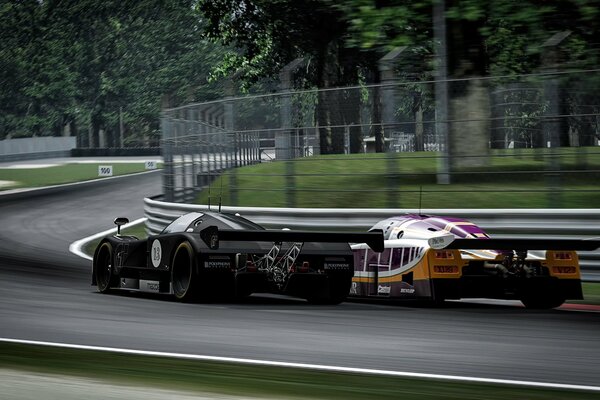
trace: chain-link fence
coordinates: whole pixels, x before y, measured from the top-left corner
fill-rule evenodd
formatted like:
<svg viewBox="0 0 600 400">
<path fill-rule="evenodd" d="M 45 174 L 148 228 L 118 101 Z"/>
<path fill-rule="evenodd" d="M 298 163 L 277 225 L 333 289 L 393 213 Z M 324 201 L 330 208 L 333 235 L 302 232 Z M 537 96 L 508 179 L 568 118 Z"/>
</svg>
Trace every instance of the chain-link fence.
<svg viewBox="0 0 600 400">
<path fill-rule="evenodd" d="M 383 191 L 387 199 L 382 206 L 400 206 L 402 194 L 430 191 L 448 192 L 451 188 L 436 184 L 440 173 L 450 173 L 450 182 L 465 185 L 472 181 L 502 184 L 490 189 L 491 194 L 510 190 L 510 183 L 519 182 L 524 185 L 511 190 L 538 193 L 547 198 L 543 206 L 559 208 L 562 184 L 573 179 L 580 183 L 580 191 L 595 192 L 598 173 L 595 154 L 600 150 L 600 69 L 570 73 L 544 73 L 520 76 L 456 80 L 445 81 L 394 82 L 337 89 L 286 91 L 274 94 L 227 99 L 215 102 L 195 104 L 165 111 L 162 120 L 162 144 L 165 161 L 164 195 L 168 201 L 191 201 L 218 176 L 225 174 L 230 204 L 235 205 L 248 187 L 239 183 L 244 173 L 237 167 L 268 162 L 285 162 L 279 172 L 280 181 L 264 178 L 264 185 L 252 189 L 286 193 L 272 205 L 297 206 L 305 203 L 297 201 L 300 192 L 340 192 L 321 180 L 329 174 L 341 176 L 338 170 L 311 172 L 308 161 L 322 162 L 324 154 L 358 154 L 383 152 L 379 169 L 348 171 L 350 177 L 344 190 L 368 193 Z M 446 84 L 448 96 L 446 120 L 436 119 L 435 85 Z M 403 157 L 411 155 L 423 161 L 413 170 L 405 170 Z M 382 183 L 380 187 L 359 187 L 365 181 Z M 364 157 L 355 156 L 356 162 L 364 162 Z M 431 167 L 418 169 L 421 164 Z"/>
</svg>

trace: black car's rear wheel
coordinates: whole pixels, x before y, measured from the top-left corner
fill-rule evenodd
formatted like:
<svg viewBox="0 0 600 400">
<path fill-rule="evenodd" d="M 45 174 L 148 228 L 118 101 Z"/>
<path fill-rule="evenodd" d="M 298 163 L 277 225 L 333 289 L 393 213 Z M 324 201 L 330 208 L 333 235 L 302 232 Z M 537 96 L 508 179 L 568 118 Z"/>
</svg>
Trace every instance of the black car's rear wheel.
<svg viewBox="0 0 600 400">
<path fill-rule="evenodd" d="M 172 277 L 172 285 L 174 294 L 177 299 L 186 301 L 194 298 L 197 294 L 196 289 L 198 278 L 196 271 L 196 260 L 195 253 L 191 245 L 188 241 L 184 241 L 176 248 L 173 260 Z"/>
<path fill-rule="evenodd" d="M 113 260 L 113 251 L 112 246 L 108 241 L 101 244 L 98 252 L 95 269 L 95 275 L 98 291 L 102 293 L 108 292 L 114 279 L 112 268 Z"/>
</svg>

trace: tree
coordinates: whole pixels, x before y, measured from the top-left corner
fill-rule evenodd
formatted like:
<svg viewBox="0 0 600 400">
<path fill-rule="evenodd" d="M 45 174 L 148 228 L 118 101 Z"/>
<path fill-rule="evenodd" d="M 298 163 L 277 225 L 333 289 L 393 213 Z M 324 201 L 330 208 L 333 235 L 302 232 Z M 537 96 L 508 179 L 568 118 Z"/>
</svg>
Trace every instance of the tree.
<svg viewBox="0 0 600 400">
<path fill-rule="evenodd" d="M 150 135 L 156 135 L 161 106 L 171 107 L 185 102 L 215 95 L 216 86 L 207 85 L 207 78 L 212 66 L 223 53 L 221 48 L 203 39 L 201 21 L 193 8 L 194 0 L 164 1 L 158 0 L 130 1 L 56 0 L 32 1 L 3 1 L 0 6 L 0 64 L 3 68 L 0 72 L 0 109 L 2 117 L 0 128 L 1 135 L 58 135 L 64 132 L 80 135 L 80 144 L 95 146 L 105 137 L 105 146 L 120 146 L 120 120 L 124 121 L 126 143 L 137 143 Z"/>
<path fill-rule="evenodd" d="M 565 68 L 595 68 L 598 61 L 598 49 L 595 38 L 599 36 L 600 4 L 597 0 L 565 0 L 549 2 L 533 0 L 518 2 L 503 0 L 489 2 L 478 0 L 446 0 L 446 11 L 448 51 L 448 77 L 459 79 L 450 86 L 450 121 L 466 120 L 471 122 L 450 123 L 452 146 L 455 153 L 474 148 L 472 139 L 480 139 L 479 153 L 487 151 L 489 127 L 485 121 L 489 119 L 489 109 L 486 91 L 486 82 L 478 78 L 494 75 L 509 75 L 540 72 L 542 44 L 555 33 L 568 30 L 572 33 L 562 47 L 571 59 L 562 63 Z M 431 52 L 432 36 L 431 29 L 432 19 L 430 2 L 381 1 L 355 0 L 344 2 L 340 7 L 344 9 L 351 23 L 348 44 L 369 49 L 401 45 L 423 47 L 427 52 Z M 584 121 L 576 127 L 581 132 L 590 130 L 590 122 Z M 577 93 L 586 104 L 593 104 L 588 93 Z M 572 96 L 565 94 L 571 108 L 575 109 L 571 101 Z M 503 82 L 511 82 L 514 78 L 506 77 Z M 562 132 L 565 136 L 569 130 L 563 128 Z M 538 114 L 541 109 L 532 111 Z M 594 137 L 588 133 L 587 138 Z"/>
<path fill-rule="evenodd" d="M 275 1 L 259 0 L 243 0 L 238 2 L 226 0 L 201 0 L 197 6 L 207 20 L 206 33 L 213 39 L 235 47 L 236 52 L 226 59 L 222 70 L 229 73 L 237 71 L 246 82 L 254 82 L 263 76 L 276 76 L 285 65 L 300 57 L 304 57 L 308 66 L 306 81 L 308 85 L 323 89 L 359 84 L 359 71 L 371 61 L 359 48 L 345 46 L 345 38 L 348 28 L 348 22 L 342 10 L 332 2 L 325 0 L 279 0 Z M 345 100 L 332 91 L 319 91 L 316 122 L 320 128 L 321 153 L 343 153 L 343 130 L 342 125 L 359 124 L 359 94 L 349 94 Z M 352 151 L 357 152 L 360 147 L 360 129 L 353 130 Z"/>
</svg>

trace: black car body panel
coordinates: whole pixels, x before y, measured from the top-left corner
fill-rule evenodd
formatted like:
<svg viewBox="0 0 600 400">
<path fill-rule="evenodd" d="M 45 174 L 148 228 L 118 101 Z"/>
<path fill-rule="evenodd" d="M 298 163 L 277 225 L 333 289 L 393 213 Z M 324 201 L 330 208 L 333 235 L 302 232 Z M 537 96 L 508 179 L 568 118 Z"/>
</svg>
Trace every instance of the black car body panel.
<svg viewBox="0 0 600 400">
<path fill-rule="evenodd" d="M 354 269 L 352 252 L 348 242 L 364 242 L 376 249 L 383 249 L 383 235 L 379 232 L 360 233 L 318 232 L 280 230 L 268 230 L 236 214 L 226 214 L 207 211 L 202 213 L 189 213 L 175 220 L 158 235 L 152 235 L 145 239 L 138 239 L 132 236 L 112 235 L 105 237 L 97 247 L 93 260 L 92 283 L 102 292 L 115 289 L 135 290 L 173 294 L 182 300 L 240 297 L 257 292 L 281 293 L 302 297 L 314 302 L 337 303 L 344 300 L 348 294 Z"/>
</svg>

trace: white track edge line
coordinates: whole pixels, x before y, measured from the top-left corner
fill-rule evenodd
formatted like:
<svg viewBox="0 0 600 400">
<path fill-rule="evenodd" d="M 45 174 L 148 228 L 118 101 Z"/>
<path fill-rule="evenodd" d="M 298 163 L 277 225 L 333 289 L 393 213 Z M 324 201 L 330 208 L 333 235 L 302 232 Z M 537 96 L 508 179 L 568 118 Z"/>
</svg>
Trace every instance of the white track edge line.
<svg viewBox="0 0 600 400">
<path fill-rule="evenodd" d="M 93 257 L 86 254 L 81 250 L 83 246 L 89 242 L 96 239 L 100 238 L 113 233 L 117 231 L 117 228 L 113 228 L 106 230 L 84 238 L 78 240 L 70 244 L 69 249 L 70 252 L 78 256 L 87 260 L 93 260 Z M 121 229 L 125 229 L 126 228 L 146 221 L 148 218 L 143 217 L 122 226 Z"/>
<path fill-rule="evenodd" d="M 417 378 L 490 384 L 509 385 L 546 388 L 551 389 L 578 390 L 600 392 L 600 386 L 593 386 L 513 380 L 475 377 L 422 373 L 396 371 L 324 365 L 300 363 L 226 357 L 177 353 L 139 350 L 98 346 L 84 345 L 28 340 L 8 338 L 0 338 L 0 342 L 43 346 L 83 350 L 98 351 L 114 353 L 173 358 L 203 361 L 211 361 L 243 364 L 305 369 L 321 371 L 351 373 L 408 378 Z"/>
</svg>

